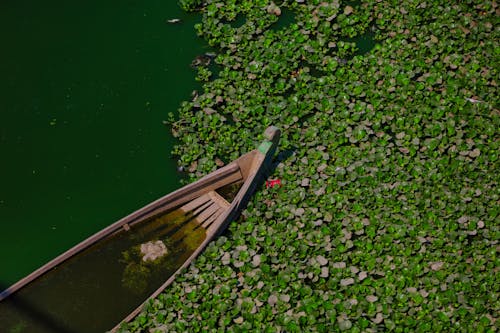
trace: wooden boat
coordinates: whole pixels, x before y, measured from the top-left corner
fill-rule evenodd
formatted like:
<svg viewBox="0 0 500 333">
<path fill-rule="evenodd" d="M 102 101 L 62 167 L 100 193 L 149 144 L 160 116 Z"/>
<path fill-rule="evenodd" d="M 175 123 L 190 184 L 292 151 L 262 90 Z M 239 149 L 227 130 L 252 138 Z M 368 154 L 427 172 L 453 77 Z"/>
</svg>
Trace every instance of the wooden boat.
<svg viewBox="0 0 500 333">
<path fill-rule="evenodd" d="M 276 127 L 270 127 L 264 132 L 265 139 L 258 148 L 242 156 L 236 160 L 193 183 L 179 189 L 151 203 L 100 231 L 54 259 L 7 289 L 0 293 L 0 314 L 2 311 L 1 305 L 44 277 L 58 271 L 62 271 L 67 262 L 86 254 L 91 249 L 99 249 L 106 246 L 110 239 L 118 238 L 132 233 L 142 227 L 141 242 L 149 241 L 158 239 L 157 234 L 168 235 L 173 241 L 173 247 L 178 246 L 187 236 L 197 234 L 196 242 L 191 240 L 194 244 L 188 254 L 184 253 L 183 261 L 167 279 L 158 287 L 136 308 L 122 321 L 129 321 L 137 315 L 148 300 L 157 296 L 174 280 L 176 276 L 194 260 L 214 237 L 224 230 L 230 221 L 234 219 L 246 203 L 258 184 L 262 182 L 263 176 L 268 169 L 278 144 L 280 132 Z M 176 217 L 183 216 L 171 225 L 159 223 L 173 211 Z M 25 308 L 31 306 L 23 303 L 26 298 L 21 297 L 19 302 Z M 229 189 L 233 189 L 233 194 L 228 196 L 223 193 Z M 95 275 L 102 272 L 91 272 Z M 119 325 L 111 330 L 116 331 Z M 92 331 L 92 327 L 85 330 Z M 0 315 L 0 321 L 4 320 Z M 126 315 L 122 314 L 121 319 Z"/>
</svg>

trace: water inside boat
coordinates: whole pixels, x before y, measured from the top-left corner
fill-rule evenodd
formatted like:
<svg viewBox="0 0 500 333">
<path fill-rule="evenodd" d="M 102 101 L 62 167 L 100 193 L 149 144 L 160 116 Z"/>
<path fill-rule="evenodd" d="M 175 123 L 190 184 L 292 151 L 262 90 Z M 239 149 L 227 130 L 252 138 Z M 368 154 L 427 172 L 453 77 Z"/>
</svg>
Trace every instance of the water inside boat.
<svg viewBox="0 0 500 333">
<path fill-rule="evenodd" d="M 103 332 L 113 327 L 138 306 L 153 292 L 159 288 L 182 264 L 206 238 L 206 230 L 201 227 L 195 213 L 177 209 L 136 226 L 132 225 L 129 230 L 122 229 L 104 240 L 90 247 L 37 279 L 0 303 L 0 315 L 1 331 L 10 333 L 19 332 L 41 333 L 52 332 L 81 333 Z M 147 253 L 148 247 L 153 252 Z"/>
</svg>

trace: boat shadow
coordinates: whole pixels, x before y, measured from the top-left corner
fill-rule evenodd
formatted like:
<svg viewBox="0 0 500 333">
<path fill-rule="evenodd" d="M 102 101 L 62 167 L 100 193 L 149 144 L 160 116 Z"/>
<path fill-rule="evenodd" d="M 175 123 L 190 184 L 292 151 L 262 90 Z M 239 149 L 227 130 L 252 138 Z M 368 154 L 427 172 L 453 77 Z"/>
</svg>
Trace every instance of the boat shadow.
<svg viewBox="0 0 500 333">
<path fill-rule="evenodd" d="M 294 146 L 289 149 L 279 152 L 273 160 L 269 168 L 268 173 L 269 175 L 273 173 L 279 164 L 283 162 L 294 155 L 296 153 L 297 147 Z"/>
</svg>

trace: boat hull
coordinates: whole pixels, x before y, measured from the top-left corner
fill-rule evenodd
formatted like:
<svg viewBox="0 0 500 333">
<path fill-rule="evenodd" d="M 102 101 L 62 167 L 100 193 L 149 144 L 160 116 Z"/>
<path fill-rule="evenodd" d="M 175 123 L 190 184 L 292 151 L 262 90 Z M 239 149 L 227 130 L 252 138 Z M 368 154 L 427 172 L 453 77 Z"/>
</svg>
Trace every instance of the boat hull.
<svg viewBox="0 0 500 333">
<path fill-rule="evenodd" d="M 152 223 L 170 212 L 175 211 L 183 216 L 191 218 L 174 227 L 163 227 L 163 232 L 178 242 L 184 241 L 197 233 L 196 243 L 193 239 L 190 244 L 183 244 L 189 248 L 182 257 L 182 263 L 175 264 L 175 270 L 169 273 L 170 277 L 145 298 L 144 302 L 133 310 L 123 321 L 129 321 L 137 315 L 148 300 L 157 296 L 201 253 L 211 240 L 223 231 L 230 221 L 234 220 L 245 205 L 258 185 L 262 183 L 264 174 L 268 171 L 279 140 L 280 132 L 275 128 L 266 129 L 267 139 L 256 149 L 242 156 L 236 160 L 193 183 L 164 196 L 107 227 L 83 241 L 46 264 L 0 293 L 0 301 L 4 303 L 45 277 L 55 274 L 68 263 L 74 261 L 97 248 L 102 244 L 109 243 L 111 239 L 132 233 L 148 223 Z M 232 184 L 241 184 L 240 188 L 233 198 L 226 200 L 217 191 Z M 120 325 L 116 325 L 111 331 L 116 331 Z M 151 235 L 153 241 L 156 236 Z M 146 242 L 147 238 L 140 241 Z"/>
</svg>

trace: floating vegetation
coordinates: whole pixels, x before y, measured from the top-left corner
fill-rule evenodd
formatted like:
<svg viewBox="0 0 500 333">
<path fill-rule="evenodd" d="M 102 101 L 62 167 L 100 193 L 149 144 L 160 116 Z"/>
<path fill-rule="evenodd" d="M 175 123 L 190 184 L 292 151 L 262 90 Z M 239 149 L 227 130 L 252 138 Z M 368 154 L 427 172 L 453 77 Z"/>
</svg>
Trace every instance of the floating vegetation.
<svg viewBox="0 0 500 333">
<path fill-rule="evenodd" d="M 271 123 L 284 129 L 280 149 L 294 152 L 279 162 L 272 177 L 282 180 L 279 190 L 261 187 L 238 221 L 231 224 L 226 235 L 217 239 L 139 318 L 128 326 L 129 330 L 161 328 L 167 331 L 322 331 L 397 331 L 456 331 L 497 332 L 500 284 L 498 271 L 500 191 L 499 183 L 500 115 L 498 100 L 499 34 L 496 22 L 500 11 L 495 1 L 365 1 L 193 1 L 183 0 L 184 8 L 200 11 L 203 21 L 194 28 L 217 52 L 214 62 L 221 68 L 216 79 L 202 72 L 203 89 L 194 100 L 181 104 L 178 119 L 169 122 L 180 143 L 173 151 L 192 180 L 216 169 L 216 157 L 231 160 L 252 149 L 255 136 Z M 282 29 L 272 29 L 282 17 L 277 13 L 293 12 L 294 21 Z M 232 26 L 236 17 L 245 23 Z"/>
</svg>

